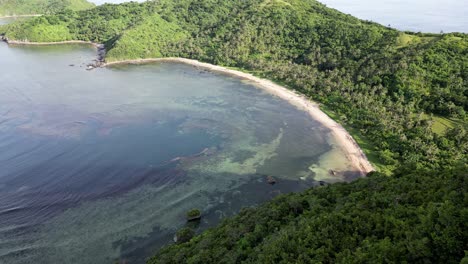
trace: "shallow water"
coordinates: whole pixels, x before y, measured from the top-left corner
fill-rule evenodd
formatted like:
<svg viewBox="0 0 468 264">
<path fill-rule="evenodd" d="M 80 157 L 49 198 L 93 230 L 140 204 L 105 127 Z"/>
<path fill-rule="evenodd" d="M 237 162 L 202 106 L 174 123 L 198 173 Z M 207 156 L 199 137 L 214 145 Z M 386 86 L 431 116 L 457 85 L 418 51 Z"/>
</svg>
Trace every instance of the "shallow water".
<svg viewBox="0 0 468 264">
<path fill-rule="evenodd" d="M 394 28 L 418 32 L 429 32 L 433 33 L 448 32 L 468 32 L 468 1 L 464 0 L 414 0 L 410 1 L 400 0 L 382 0 L 378 1 L 372 0 L 318 0 L 328 6 L 362 19 L 369 20 L 385 25 L 389 25 Z"/>
<path fill-rule="evenodd" d="M 0 263 L 113 263 L 117 260 L 140 262 L 171 241 L 175 231 L 185 225 L 185 213 L 192 208 L 203 209 L 203 221 L 195 228 L 200 231 L 237 212 L 240 208 L 264 202 L 281 193 L 303 190 L 317 184 L 314 173 L 330 152 L 329 131 L 301 111 L 245 81 L 204 71 L 187 65 L 167 63 L 160 64 L 124 66 L 86 71 L 86 65 L 96 57 L 96 50 L 90 46 L 76 45 L 46 46 L 9 46 L 0 42 L 0 214 Z M 354 179 L 358 174 L 346 171 L 336 178 L 328 178 L 330 182 Z M 266 183 L 266 175 L 274 176 L 279 182 L 272 186 Z"/>
</svg>

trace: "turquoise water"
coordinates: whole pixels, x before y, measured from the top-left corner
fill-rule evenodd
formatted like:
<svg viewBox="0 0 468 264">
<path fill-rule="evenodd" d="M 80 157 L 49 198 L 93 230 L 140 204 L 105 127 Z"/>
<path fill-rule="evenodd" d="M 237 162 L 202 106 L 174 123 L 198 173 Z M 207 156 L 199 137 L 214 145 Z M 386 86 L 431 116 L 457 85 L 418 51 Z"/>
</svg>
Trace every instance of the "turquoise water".
<svg viewBox="0 0 468 264">
<path fill-rule="evenodd" d="M 117 261 L 141 262 L 162 246 L 171 242 L 175 231 L 185 225 L 185 213 L 192 208 L 201 208 L 204 218 L 196 228 L 198 232 L 219 222 L 222 218 L 235 214 L 240 208 L 264 202 L 281 193 L 303 190 L 316 185 L 315 172 L 330 152 L 329 131 L 303 112 L 247 82 L 227 76 L 218 75 L 186 65 L 172 63 L 124 66 L 86 71 L 86 65 L 96 57 L 96 50 L 90 46 L 70 45 L 34 47 L 22 46 L 9 46 L 0 42 L 0 263 L 113 263 Z M 328 181 L 352 180 L 358 175 L 354 172 L 344 170 L 340 177 Z M 274 176 L 279 182 L 272 186 L 266 183 L 266 176 Z"/>
</svg>

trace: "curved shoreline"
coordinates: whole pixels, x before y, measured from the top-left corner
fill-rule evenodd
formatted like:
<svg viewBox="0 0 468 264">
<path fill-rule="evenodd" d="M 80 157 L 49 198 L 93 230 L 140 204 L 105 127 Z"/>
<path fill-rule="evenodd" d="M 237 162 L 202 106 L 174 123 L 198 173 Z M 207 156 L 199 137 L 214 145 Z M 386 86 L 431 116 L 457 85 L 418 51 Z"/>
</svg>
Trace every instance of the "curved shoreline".
<svg viewBox="0 0 468 264">
<path fill-rule="evenodd" d="M 217 73 L 225 74 L 250 81 L 269 93 L 287 101 L 299 109 L 305 111 L 314 119 L 329 129 L 331 135 L 336 143 L 333 147 L 337 148 L 345 154 L 346 158 L 362 176 L 374 170 L 363 151 L 349 133 L 339 124 L 319 109 L 319 104 L 312 101 L 301 94 L 268 80 L 257 77 L 251 74 L 219 66 L 190 59 L 169 57 L 170 58 L 156 58 L 132 60 L 126 60 L 104 63 L 100 66 L 103 67 L 122 64 L 141 64 L 155 62 L 173 62 L 182 63 L 205 69 Z"/>
<path fill-rule="evenodd" d="M 157 62 L 171 62 L 182 63 L 205 69 L 209 71 L 232 76 L 250 81 L 258 87 L 271 94 L 289 102 L 297 108 L 306 112 L 314 119 L 330 130 L 331 142 L 333 149 L 341 151 L 349 162 L 362 177 L 368 173 L 375 170 L 360 147 L 350 134 L 339 124 L 322 111 L 317 103 L 312 101 L 301 94 L 268 80 L 257 77 L 251 74 L 219 66 L 190 59 L 173 57 L 163 58 L 154 58 L 127 60 L 108 62 L 104 61 L 106 51 L 103 44 L 93 43 L 95 42 L 75 40 L 56 42 L 39 42 L 13 41 L 3 38 L 3 40 L 9 44 L 18 45 L 47 45 L 70 44 L 88 44 L 92 45 L 98 49 L 98 61 L 94 67 L 106 67 L 115 65 L 130 64 L 141 64 Z"/>
</svg>

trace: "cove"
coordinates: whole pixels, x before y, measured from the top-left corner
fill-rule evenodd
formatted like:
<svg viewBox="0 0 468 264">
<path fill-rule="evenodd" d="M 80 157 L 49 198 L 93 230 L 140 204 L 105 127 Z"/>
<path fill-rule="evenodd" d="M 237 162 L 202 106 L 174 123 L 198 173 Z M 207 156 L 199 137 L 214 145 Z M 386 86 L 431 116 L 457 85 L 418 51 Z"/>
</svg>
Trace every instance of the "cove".
<svg viewBox="0 0 468 264">
<path fill-rule="evenodd" d="M 329 170 L 319 164 L 343 163 L 339 156 L 327 156 L 334 146 L 328 141 L 330 130 L 286 101 L 270 95 L 250 82 L 210 72 L 181 63 L 159 63 L 143 65 L 123 65 L 86 71 L 86 64 L 95 59 L 95 49 L 87 45 L 33 46 L 9 46 L 0 42 L 0 198 L 0 262 L 11 263 L 113 263 L 117 261 L 141 262 L 162 246 L 171 242 L 175 231 L 185 225 L 185 213 L 192 208 L 201 208 L 203 215 L 198 231 L 214 225 L 222 218 L 236 213 L 241 207 L 257 205 L 281 193 L 303 190 L 319 184 L 316 177 L 317 169 Z M 360 175 L 349 168 L 338 175 L 321 180 L 332 182 L 353 180 Z M 278 182 L 274 185 L 266 184 L 266 176 L 273 176 Z"/>
</svg>

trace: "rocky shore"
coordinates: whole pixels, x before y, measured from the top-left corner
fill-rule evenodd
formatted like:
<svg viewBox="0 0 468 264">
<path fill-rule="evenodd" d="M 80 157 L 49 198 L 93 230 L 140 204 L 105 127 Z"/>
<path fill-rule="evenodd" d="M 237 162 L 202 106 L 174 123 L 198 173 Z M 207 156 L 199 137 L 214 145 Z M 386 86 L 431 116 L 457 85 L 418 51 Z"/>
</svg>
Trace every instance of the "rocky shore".
<svg viewBox="0 0 468 264">
<path fill-rule="evenodd" d="M 32 42 L 25 40 L 17 41 L 19 40 L 9 40 L 5 35 L 0 35 L 0 39 L 10 45 L 25 45 L 40 46 L 51 45 L 74 44 L 82 44 L 91 45 L 97 49 L 97 58 L 91 63 L 87 65 L 87 69 L 90 70 L 104 65 L 106 50 L 104 44 L 95 43 L 90 41 L 74 40 L 65 41 L 51 42 Z"/>
</svg>

